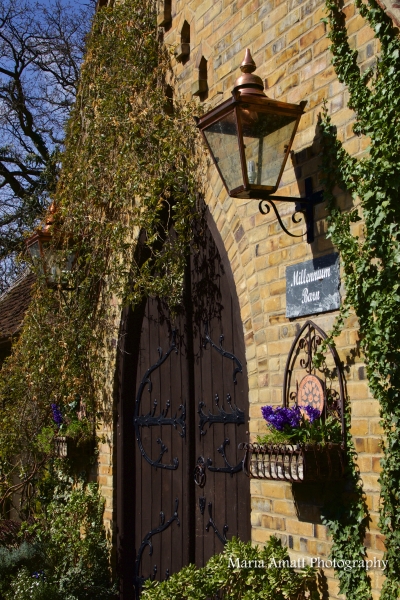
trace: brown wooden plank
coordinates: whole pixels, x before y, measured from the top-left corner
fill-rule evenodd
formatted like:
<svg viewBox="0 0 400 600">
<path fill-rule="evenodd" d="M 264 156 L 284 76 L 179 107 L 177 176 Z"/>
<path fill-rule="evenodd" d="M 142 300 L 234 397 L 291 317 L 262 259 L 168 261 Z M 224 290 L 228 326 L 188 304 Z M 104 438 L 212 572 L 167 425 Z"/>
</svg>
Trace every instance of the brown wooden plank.
<svg viewBox="0 0 400 600">
<path fill-rule="evenodd" d="M 242 474 L 214 473 L 206 469 L 206 485 L 202 490 L 195 485 L 193 475 L 197 457 L 212 458 L 214 467 L 224 467 L 225 463 L 218 450 L 226 437 L 230 438 L 230 445 L 226 450 L 229 462 L 236 465 L 241 456 L 236 449 L 239 442 L 245 439 L 247 425 L 236 426 L 219 423 L 204 427 L 206 434 L 200 437 L 197 412 L 199 401 L 205 402 L 204 412 L 219 413 L 213 398 L 217 392 L 226 412 L 231 411 L 225 397 L 229 391 L 234 405 L 246 410 L 246 424 L 248 417 L 248 392 L 245 362 L 243 328 L 240 318 L 239 305 L 228 263 L 223 270 L 213 242 L 209 236 L 187 274 L 195 293 L 185 296 L 185 315 L 177 319 L 179 333 L 184 338 L 177 355 L 173 354 L 152 376 L 153 388 L 152 393 L 144 392 L 140 414 L 144 415 L 152 410 L 154 398 L 158 401 L 156 414 L 165 409 L 166 401 L 170 399 L 169 415 L 180 414 L 179 405 L 186 400 L 186 438 L 182 439 L 172 426 L 141 428 L 141 435 L 146 452 L 155 460 L 161 448 L 156 439 L 161 438 L 169 451 L 163 455 L 163 463 L 171 463 L 175 456 L 179 461 L 179 469 L 171 470 L 151 467 L 141 455 L 135 442 L 135 468 L 126 466 L 124 477 L 130 472 L 134 483 L 125 503 L 125 524 L 128 524 L 128 504 L 135 509 L 135 526 L 134 545 L 136 554 L 146 534 L 160 525 L 160 511 L 164 512 L 166 522 L 175 511 L 175 497 L 179 498 L 179 515 L 181 527 L 174 523 L 166 530 L 152 538 L 153 556 L 149 557 L 147 548 L 144 553 L 141 574 L 148 576 L 156 563 L 158 568 L 157 579 L 164 579 L 166 568 L 175 573 L 192 559 L 201 567 L 216 552 L 220 552 L 223 547 L 210 526 L 208 534 L 204 529 L 209 519 L 208 504 L 212 502 L 212 513 L 215 524 L 222 536 L 224 523 L 229 525 L 228 538 L 238 534 L 244 540 L 250 539 L 250 505 L 249 480 Z M 168 315 L 163 307 L 165 320 L 160 319 L 159 306 L 155 300 L 148 300 L 140 336 L 136 333 L 136 341 L 128 340 L 137 364 L 135 388 L 125 395 L 132 405 L 139 384 L 147 368 L 158 360 L 157 347 L 168 350 Z M 214 342 L 219 345 L 219 334 L 224 333 L 224 348 L 237 355 L 243 366 L 243 374 L 237 376 L 238 384 L 233 386 L 233 361 L 223 357 L 209 345 L 206 350 L 202 348 L 201 339 L 204 334 L 204 318 L 208 316 L 212 320 L 210 333 Z M 199 500 L 203 496 L 206 500 L 204 516 L 200 514 Z M 120 441 L 119 452 L 125 452 L 125 448 Z M 132 600 L 124 592 L 123 600 Z M 216 291 L 219 285 L 221 297 Z"/>
</svg>

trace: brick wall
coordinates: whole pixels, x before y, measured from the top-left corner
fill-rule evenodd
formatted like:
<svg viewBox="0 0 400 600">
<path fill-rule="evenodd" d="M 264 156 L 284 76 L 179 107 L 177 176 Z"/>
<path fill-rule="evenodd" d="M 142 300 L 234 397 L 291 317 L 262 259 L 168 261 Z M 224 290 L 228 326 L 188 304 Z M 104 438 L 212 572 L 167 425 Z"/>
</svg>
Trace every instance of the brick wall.
<svg viewBox="0 0 400 600">
<path fill-rule="evenodd" d="M 318 119 L 324 99 L 346 149 L 353 155 L 360 156 L 367 151 L 368 140 L 354 136 L 352 129 L 354 115 L 347 105 L 349 92 L 338 81 L 332 65 L 325 25 L 321 20 L 324 16 L 324 3 L 320 0 L 185 0 L 172 1 L 172 21 L 165 26 L 165 42 L 173 46 L 181 44 L 181 31 L 185 20 L 190 26 L 190 55 L 174 63 L 178 94 L 190 99 L 199 78 L 198 66 L 202 56 L 207 62 L 207 92 L 199 91 L 198 101 L 207 110 L 229 97 L 247 46 L 258 67 L 256 72 L 265 82 L 267 95 L 278 100 L 296 103 L 308 100 L 294 143 L 292 161 L 288 161 L 279 194 L 298 195 L 304 191 L 304 178 L 312 176 L 315 190 L 319 188 L 318 165 L 320 158 Z M 250 432 L 252 438 L 264 428 L 259 408 L 266 403 L 278 404 L 282 403 L 282 383 L 286 358 L 298 324 L 304 324 L 304 317 L 290 321 L 285 316 L 285 269 L 289 265 L 334 251 L 326 236 L 325 210 L 323 205 L 316 208 L 316 240 L 311 246 L 284 234 L 273 217 L 259 214 L 257 201 L 230 199 L 227 194 L 213 165 L 208 168 L 206 201 L 226 248 L 235 278 L 245 337 L 249 380 Z M 292 485 L 285 483 L 252 480 L 251 486 L 252 500 L 252 537 L 255 542 L 264 542 L 273 534 L 279 535 L 295 556 L 328 556 L 330 545 L 326 529 L 320 522 L 321 494 L 308 486 L 293 495 Z M 363 363 L 357 349 L 357 319 L 351 316 L 337 342 L 340 358 L 346 366 L 345 375 L 352 411 L 352 430 L 371 519 L 370 530 L 366 538 L 369 556 L 382 558 L 383 541 L 378 529 L 380 435 L 378 403 L 370 396 Z M 350 2 L 345 6 L 351 45 L 359 50 L 359 63 L 362 70 L 370 66 L 379 49 L 371 31 Z M 310 317 L 327 332 L 333 324 L 335 313 Z M 337 598 L 337 582 L 328 568 L 325 573 L 330 598 Z M 375 598 L 382 583 L 382 572 L 370 570 Z M 282 204 L 280 208 L 288 228 L 293 206 Z M 338 189 L 338 199 L 343 207 L 351 207 L 352 200 Z M 160 12 L 165 5 L 160 1 Z"/>
</svg>

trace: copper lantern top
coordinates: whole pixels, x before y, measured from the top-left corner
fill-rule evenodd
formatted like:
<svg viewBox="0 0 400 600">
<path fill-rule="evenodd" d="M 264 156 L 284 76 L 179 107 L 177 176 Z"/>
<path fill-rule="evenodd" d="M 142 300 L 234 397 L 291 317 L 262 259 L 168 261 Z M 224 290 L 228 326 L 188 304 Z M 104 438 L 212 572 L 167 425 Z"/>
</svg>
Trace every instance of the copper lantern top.
<svg viewBox="0 0 400 600">
<path fill-rule="evenodd" d="M 240 91 L 240 93 L 256 94 L 265 96 L 263 83 L 260 77 L 252 74 L 256 69 L 256 65 L 252 57 L 249 49 L 246 48 L 245 57 L 240 67 L 242 74 L 235 82 L 235 85 L 233 89 L 233 93 Z"/>
<path fill-rule="evenodd" d="M 231 98 L 223 102 L 197 119 L 197 125 L 201 131 L 217 169 L 230 197 L 263 199 L 268 197 L 278 189 L 300 119 L 304 111 L 305 102 L 298 104 L 291 104 L 268 98 L 265 94 L 262 79 L 254 74 L 256 66 L 248 48 L 240 68 L 242 73 L 236 81 Z"/>
</svg>

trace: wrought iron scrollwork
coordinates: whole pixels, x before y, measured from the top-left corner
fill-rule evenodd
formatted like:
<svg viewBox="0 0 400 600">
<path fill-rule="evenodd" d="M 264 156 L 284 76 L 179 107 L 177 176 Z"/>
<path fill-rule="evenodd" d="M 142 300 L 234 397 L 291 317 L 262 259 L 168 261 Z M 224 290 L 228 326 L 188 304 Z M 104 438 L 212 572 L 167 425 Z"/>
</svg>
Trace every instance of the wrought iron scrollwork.
<svg viewBox="0 0 400 600">
<path fill-rule="evenodd" d="M 301 359 L 300 362 L 301 367 L 307 371 L 307 373 L 311 373 L 312 369 L 312 365 L 313 357 L 317 351 L 323 340 L 321 336 L 312 328 L 308 327 L 306 335 L 299 339 L 298 345 L 300 349 L 304 350 L 306 357 Z"/>
<path fill-rule="evenodd" d="M 178 457 L 174 457 L 171 464 L 163 464 L 162 459 L 164 455 L 168 450 L 160 437 L 156 440 L 160 447 L 160 452 L 157 460 L 152 460 L 147 454 L 143 446 L 141 438 L 141 428 L 148 427 L 172 426 L 176 430 L 180 427 L 179 435 L 184 439 L 186 434 L 186 407 L 182 403 L 179 407 L 180 415 L 177 411 L 174 416 L 168 416 L 170 405 L 170 400 L 166 401 L 165 409 L 161 411 L 158 415 L 155 415 L 158 403 L 155 399 L 153 403 L 153 409 L 145 415 L 140 415 L 139 412 L 143 393 L 147 384 L 148 386 L 148 392 L 151 393 L 152 387 L 151 374 L 160 367 L 168 358 L 172 352 L 178 353 L 176 342 L 176 330 L 173 330 L 171 344 L 167 352 L 163 354 L 162 349 L 158 348 L 159 359 L 155 364 L 148 369 L 142 379 L 137 393 L 135 405 L 134 424 L 135 434 L 139 449 L 142 455 L 148 463 L 156 468 L 174 470 L 178 468 L 179 462 Z"/>
<path fill-rule="evenodd" d="M 275 204 L 272 199 L 264 199 L 259 202 L 259 210 L 261 214 L 265 215 L 269 214 L 272 208 L 276 216 L 281 227 L 288 236 L 295 237 L 303 237 L 304 234 L 293 234 L 287 229 L 283 223 L 277 208 Z M 293 224 L 299 224 L 304 216 L 303 210 L 296 210 L 291 217 Z M 301 215 L 299 218 L 295 215 Z M 299 202 L 302 200 L 299 198 Z"/>
<path fill-rule="evenodd" d="M 268 215 L 272 208 L 282 229 L 284 230 L 286 234 L 292 237 L 302 237 L 303 234 L 293 234 L 285 227 L 280 216 L 277 208 L 274 202 L 286 202 L 295 203 L 295 211 L 291 218 L 293 223 L 299 224 L 303 217 L 306 226 L 307 242 L 311 244 L 314 240 L 314 207 L 324 201 L 323 195 L 323 191 L 313 192 L 312 177 L 308 177 L 304 179 L 305 197 L 300 198 L 284 196 L 269 196 L 259 202 L 259 210 L 261 214 Z M 302 213 L 302 217 L 296 217 Z"/>
<path fill-rule="evenodd" d="M 227 539 L 226 534 L 229 528 L 226 524 L 223 527 L 222 535 L 219 531 L 212 516 L 212 504 L 210 501 L 208 504 L 209 520 L 206 526 L 206 531 L 208 532 L 210 527 L 212 527 L 217 537 L 221 542 L 224 546 L 226 544 L 228 540 Z"/>
<path fill-rule="evenodd" d="M 200 400 L 198 408 L 200 436 L 207 434 L 203 427 L 208 423 L 209 428 L 214 424 L 222 424 L 227 425 L 229 424 L 240 425 L 245 423 L 245 413 L 235 405 L 233 404 L 231 394 L 227 393 L 226 399 L 231 411 L 226 411 L 224 406 L 220 406 L 220 401 L 218 392 L 213 399 L 218 413 L 214 414 L 209 410 L 207 415 L 203 410 L 206 406 L 204 402 Z M 203 347 L 206 348 L 208 343 L 224 358 L 228 358 L 234 362 L 233 379 L 233 383 L 237 385 L 237 374 L 242 372 L 242 365 L 238 358 L 232 353 L 223 348 L 224 335 L 220 335 L 219 346 L 214 343 L 209 334 L 208 323 L 205 323 L 205 331 Z M 211 458 L 207 459 L 206 463 L 208 470 L 213 472 L 228 473 L 232 476 L 235 473 L 242 471 L 242 461 L 235 465 L 231 465 L 228 460 L 225 451 L 226 447 L 230 442 L 229 438 L 225 438 L 218 451 L 222 456 L 225 463 L 225 467 L 215 467 Z"/>
<path fill-rule="evenodd" d="M 345 470 L 345 454 L 342 444 L 329 443 L 323 444 L 271 444 L 261 445 L 256 443 L 252 444 L 242 444 L 241 446 L 245 451 L 243 466 L 244 473 L 250 477 L 258 479 L 266 479 L 280 481 L 288 481 L 292 483 L 305 483 L 315 481 L 335 481 L 343 478 Z"/>
<path fill-rule="evenodd" d="M 291 377 L 296 369 L 296 361 L 299 360 L 300 368 L 305 370 L 308 376 L 304 377 L 303 381 L 307 378 L 317 380 L 315 373 L 316 369 L 313 363 L 314 356 L 327 337 L 326 333 L 312 321 L 308 320 L 304 324 L 293 341 L 288 357 L 285 369 L 283 388 L 284 405 L 288 406 L 290 401 L 297 403 L 302 384 L 296 381 L 296 390 L 291 389 L 294 384 Z M 325 354 L 329 352 L 333 360 L 334 367 L 333 372 L 326 368 L 318 370 L 325 381 L 321 381 L 324 391 L 325 399 L 323 409 L 323 413 L 325 417 L 329 414 L 336 417 L 341 423 L 342 435 L 342 446 L 345 447 L 344 391 L 344 383 L 341 363 L 335 348 L 329 344 L 326 343 Z M 326 379 L 332 379 L 333 377 L 337 380 L 338 390 L 326 384 Z M 306 356 L 300 356 L 303 351 Z"/>
<path fill-rule="evenodd" d="M 220 335 L 219 342 L 219 346 L 213 342 L 209 334 L 208 325 L 207 321 L 204 324 L 205 330 L 203 343 L 203 347 L 206 348 L 208 343 L 222 356 L 225 358 L 231 359 L 234 363 L 233 380 L 234 384 L 237 384 L 237 380 L 236 375 L 243 371 L 241 362 L 239 360 L 233 353 L 229 352 L 223 348 L 223 344 L 224 338 L 223 334 Z"/>
<path fill-rule="evenodd" d="M 204 496 L 199 498 L 199 507 L 201 515 L 204 515 L 206 503 L 206 499 Z"/>
<path fill-rule="evenodd" d="M 161 510 L 160 515 L 160 522 L 159 526 L 152 530 L 144 537 L 136 557 L 135 564 L 135 569 L 134 584 L 137 598 L 139 598 L 139 594 L 144 582 L 148 579 L 154 579 L 157 572 L 157 566 L 155 565 L 153 569 L 153 575 L 149 575 L 147 578 L 139 575 L 140 566 L 143 553 L 147 545 L 149 548 L 149 556 L 152 556 L 153 552 L 153 546 L 152 539 L 155 534 L 160 534 L 164 531 L 175 521 L 179 527 L 180 525 L 178 514 L 179 501 L 177 497 L 175 500 L 175 511 L 168 521 L 165 522 L 165 515 Z"/>
<path fill-rule="evenodd" d="M 209 411 L 206 415 L 202 409 L 207 405 L 200 400 L 198 409 L 200 434 L 205 436 L 206 432 L 203 428 L 207 422 L 211 428 L 211 425 L 218 423 L 227 424 L 232 423 L 237 425 L 244 424 L 245 420 L 244 412 L 237 407 L 232 405 L 232 400 L 229 392 L 227 395 L 227 401 L 231 409 L 231 412 L 226 412 L 223 407 L 219 407 L 219 395 L 215 393 L 215 404 L 219 414 L 214 414 Z"/>
<path fill-rule="evenodd" d="M 212 459 L 208 458 L 207 461 L 207 467 L 210 471 L 214 472 L 218 472 L 229 473 L 232 477 L 234 473 L 242 471 L 243 461 L 240 461 L 236 466 L 232 466 L 227 459 L 225 451 L 226 446 L 230 444 L 229 438 L 226 438 L 223 443 L 218 449 L 218 452 L 223 456 L 226 466 L 227 467 L 212 467 Z"/>
</svg>

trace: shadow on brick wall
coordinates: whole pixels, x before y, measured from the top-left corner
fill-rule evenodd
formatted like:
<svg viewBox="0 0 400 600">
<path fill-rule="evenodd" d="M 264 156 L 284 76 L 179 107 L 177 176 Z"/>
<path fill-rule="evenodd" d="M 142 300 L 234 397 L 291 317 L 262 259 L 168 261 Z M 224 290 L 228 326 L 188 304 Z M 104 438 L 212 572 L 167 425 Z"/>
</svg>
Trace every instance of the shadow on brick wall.
<svg viewBox="0 0 400 600">
<path fill-rule="evenodd" d="M 323 190 L 321 169 L 322 157 L 322 137 L 320 125 L 316 124 L 315 134 L 311 145 L 298 152 L 292 151 L 291 158 L 299 192 L 302 197 L 305 195 L 305 179 L 312 177 L 313 192 Z M 336 250 L 330 239 L 326 238 L 326 220 L 327 214 L 325 202 L 315 206 L 315 222 L 314 226 L 315 236 L 315 240 L 310 246 L 311 251 L 314 256 L 319 256 Z M 350 194 L 337 187 L 334 192 L 338 200 L 338 204 L 342 210 L 348 210 L 353 207 L 353 200 Z"/>
</svg>

